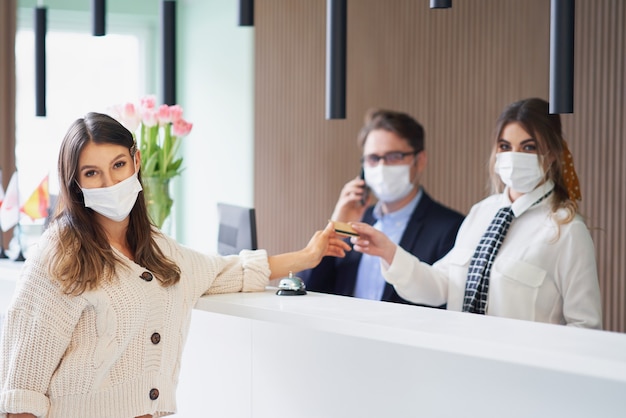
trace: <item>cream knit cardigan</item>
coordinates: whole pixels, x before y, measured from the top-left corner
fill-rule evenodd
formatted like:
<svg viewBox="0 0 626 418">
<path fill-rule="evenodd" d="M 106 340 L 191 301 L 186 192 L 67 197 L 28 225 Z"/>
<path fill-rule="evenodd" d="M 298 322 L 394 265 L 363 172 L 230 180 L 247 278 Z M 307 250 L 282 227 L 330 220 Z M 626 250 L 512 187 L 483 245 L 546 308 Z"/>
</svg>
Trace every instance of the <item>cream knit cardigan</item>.
<svg viewBox="0 0 626 418">
<path fill-rule="evenodd" d="M 170 238 L 158 235 L 157 242 L 162 251 L 177 263 L 182 272 L 180 282 L 172 287 L 162 287 L 156 279 L 148 281 L 141 278 L 146 269 L 123 257 L 127 268 L 118 270 L 116 280 L 79 296 L 66 296 L 49 277 L 40 251 L 48 244 L 49 229 L 41 239 L 37 251 L 27 259 L 6 317 L 1 343 L 0 372 L 0 418 L 7 413 L 29 412 L 38 417 L 87 418 L 122 418 L 151 414 L 156 417 L 176 413 L 175 396 L 183 347 L 189 328 L 192 308 L 202 295 L 244 291 L 262 291 L 268 283 L 270 271 L 266 251 L 244 251 L 238 256 L 211 256 L 202 254 L 180 245 Z"/>
</svg>

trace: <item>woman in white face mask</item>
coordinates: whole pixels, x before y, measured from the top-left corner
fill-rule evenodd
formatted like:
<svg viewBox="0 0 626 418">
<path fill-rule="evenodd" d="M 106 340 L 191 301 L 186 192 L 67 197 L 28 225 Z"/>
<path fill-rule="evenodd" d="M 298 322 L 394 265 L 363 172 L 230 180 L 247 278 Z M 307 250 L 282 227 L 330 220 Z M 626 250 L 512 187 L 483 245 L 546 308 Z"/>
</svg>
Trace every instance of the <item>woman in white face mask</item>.
<svg viewBox="0 0 626 418">
<path fill-rule="evenodd" d="M 336 236 L 331 222 L 323 231 L 317 231 L 303 250 L 269 257 L 264 250 L 242 252 L 237 256 L 224 257 L 205 255 L 184 247 L 159 232 L 149 221 L 141 185 L 141 159 L 131 133 L 110 116 L 90 113 L 72 124 L 61 145 L 58 164 L 60 191 L 55 217 L 27 261 L 7 316 L 0 345 L 0 415 L 27 417 L 41 416 L 66 418 L 103 416 L 140 417 L 164 416 L 176 413 L 175 392 L 183 341 L 189 327 L 191 311 L 202 294 L 263 291 L 270 279 L 287 276 L 289 272 L 313 267 L 326 255 L 342 257 L 350 246 Z"/>
<path fill-rule="evenodd" d="M 495 193 L 473 207 L 461 227 L 452 250 L 432 267 L 393 244 L 385 235 L 362 223 L 353 223 L 354 228 L 361 236 L 352 239 L 355 250 L 382 257 L 381 269 L 387 282 L 393 284 L 400 295 L 417 303 L 447 303 L 447 309 L 548 323 L 594 328 L 602 328 L 602 310 L 593 243 L 589 231 L 577 210 L 577 200 L 582 199 L 570 152 L 563 138 L 559 114 L 549 114 L 548 102 L 533 98 L 513 103 L 505 109 L 498 119 L 490 167 Z"/>
</svg>

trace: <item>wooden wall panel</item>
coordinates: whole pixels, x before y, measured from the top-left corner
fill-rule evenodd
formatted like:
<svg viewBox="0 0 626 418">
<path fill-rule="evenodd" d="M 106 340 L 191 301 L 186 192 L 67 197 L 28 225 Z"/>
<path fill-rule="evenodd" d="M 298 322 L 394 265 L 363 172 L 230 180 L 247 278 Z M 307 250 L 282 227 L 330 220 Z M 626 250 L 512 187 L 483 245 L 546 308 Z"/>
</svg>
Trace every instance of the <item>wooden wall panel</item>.
<svg viewBox="0 0 626 418">
<path fill-rule="evenodd" d="M 17 5 L 17 0 L 0 1 L 0 64 L 0 91 L 2 95 L 0 102 L 0 170 L 4 173 L 0 183 L 0 187 L 5 190 L 16 167 L 15 156 L 15 135 L 16 125 L 15 121 L 16 115 L 15 107 L 16 99 L 16 76 L 14 44 L 16 35 Z M 13 228 L 5 233 L 0 230 L 0 246 L 11 241 L 13 234 Z"/>
<path fill-rule="evenodd" d="M 365 112 L 372 107 L 384 107 L 411 113 L 425 126 L 429 165 L 422 184 L 435 199 L 466 213 L 472 204 L 488 194 L 487 163 L 494 123 L 503 106 L 515 100 L 533 96 L 548 99 L 550 2 L 543 0 L 458 0 L 448 10 L 430 10 L 428 0 L 361 0 L 348 2 L 347 119 L 325 121 L 325 47 L 326 1 L 258 0 L 255 21 L 255 192 L 260 246 L 274 253 L 303 247 L 314 230 L 324 227 L 344 183 L 358 174 L 360 153 L 355 140 Z M 575 71 L 575 113 L 562 118 L 582 182 L 583 193 L 582 212 L 587 216 L 597 248 L 598 268 L 601 278 L 607 329 L 626 332 L 626 242 L 626 224 L 622 209 L 626 203 L 625 176 L 621 167 L 626 156 L 624 116 L 625 7 L 622 0 L 577 0 Z"/>
<path fill-rule="evenodd" d="M 603 296 L 605 328 L 626 333 L 626 219 L 624 212 L 626 201 L 626 176 L 624 172 L 626 127 L 624 123 L 626 90 L 625 77 L 626 46 L 625 42 L 626 8 L 623 1 L 580 1 L 576 2 L 575 99 L 574 114 L 563 116 L 564 126 L 574 156 L 583 194 L 580 211 L 585 215 L 595 243 L 599 277 Z"/>
</svg>

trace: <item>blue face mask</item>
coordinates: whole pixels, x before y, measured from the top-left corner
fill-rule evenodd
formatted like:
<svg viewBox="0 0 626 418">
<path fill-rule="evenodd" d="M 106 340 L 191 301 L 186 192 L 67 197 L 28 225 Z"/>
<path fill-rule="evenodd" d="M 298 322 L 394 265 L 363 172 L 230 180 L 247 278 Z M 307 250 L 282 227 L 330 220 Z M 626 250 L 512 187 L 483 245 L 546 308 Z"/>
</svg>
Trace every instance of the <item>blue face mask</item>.
<svg viewBox="0 0 626 418">
<path fill-rule="evenodd" d="M 110 187 L 96 188 L 81 188 L 84 198 L 85 207 L 91 208 L 96 212 L 114 221 L 119 222 L 125 219 L 129 214 L 136 202 L 138 194 L 142 189 L 136 172 L 128 178 Z"/>
</svg>

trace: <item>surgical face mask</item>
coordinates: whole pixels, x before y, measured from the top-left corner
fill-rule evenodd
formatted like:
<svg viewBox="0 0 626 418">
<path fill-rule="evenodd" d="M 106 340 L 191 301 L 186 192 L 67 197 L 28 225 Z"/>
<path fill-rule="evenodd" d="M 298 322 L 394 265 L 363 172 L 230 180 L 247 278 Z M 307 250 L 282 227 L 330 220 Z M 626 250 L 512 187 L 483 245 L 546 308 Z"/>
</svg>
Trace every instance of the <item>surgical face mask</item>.
<svg viewBox="0 0 626 418">
<path fill-rule="evenodd" d="M 400 200 L 408 195 L 413 189 L 413 185 L 410 178 L 410 165 L 387 165 L 382 162 L 373 167 L 365 165 L 364 168 L 365 180 L 368 187 L 374 192 L 378 199 L 384 202 L 394 202 Z"/>
<path fill-rule="evenodd" d="M 96 188 L 81 188 L 84 198 L 85 207 L 91 208 L 96 212 L 114 221 L 119 222 L 125 219 L 129 214 L 136 202 L 138 194 L 142 189 L 136 172 L 128 178 L 110 187 Z"/>
<path fill-rule="evenodd" d="M 527 193 L 533 190 L 540 182 L 544 177 L 544 173 L 543 169 L 540 165 L 538 155 L 518 152 L 504 152 L 496 154 L 496 160 L 494 169 L 505 185 L 520 193 Z"/>
</svg>

